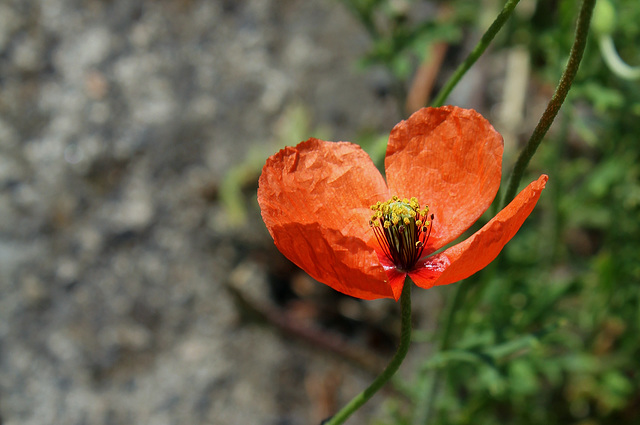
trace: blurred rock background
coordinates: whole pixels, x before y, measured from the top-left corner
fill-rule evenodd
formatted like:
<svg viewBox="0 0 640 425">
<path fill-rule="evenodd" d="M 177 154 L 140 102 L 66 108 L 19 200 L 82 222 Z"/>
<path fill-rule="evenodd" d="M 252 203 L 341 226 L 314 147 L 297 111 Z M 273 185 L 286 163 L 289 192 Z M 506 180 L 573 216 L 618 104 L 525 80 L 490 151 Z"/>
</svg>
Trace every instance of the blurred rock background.
<svg viewBox="0 0 640 425">
<path fill-rule="evenodd" d="M 367 49 L 367 35 L 340 4 L 321 0 L 156 0 L 1 0 L 0 17 L 0 424 L 53 424 L 316 424 L 336 407 L 336 395 L 326 388 L 340 387 L 339 404 L 362 388 L 370 375 L 348 366 L 342 359 L 255 321 L 245 320 L 228 287 L 229 280 L 257 292 L 265 290 L 280 268 L 291 267 L 276 253 L 259 217 L 252 179 L 245 180 L 247 219 L 238 223 L 219 200 L 225 176 L 252 155 L 259 160 L 283 145 L 282 129 L 306 118 L 310 134 L 348 141 L 362 127 L 386 133 L 399 118 L 395 103 L 386 96 L 388 81 L 384 73 L 358 71 L 353 63 Z M 394 308 L 393 304 L 371 303 L 371 310 Z M 304 276 L 298 276 L 301 289 L 306 287 Z M 351 423 L 366 417 L 367 409 Z"/>
</svg>

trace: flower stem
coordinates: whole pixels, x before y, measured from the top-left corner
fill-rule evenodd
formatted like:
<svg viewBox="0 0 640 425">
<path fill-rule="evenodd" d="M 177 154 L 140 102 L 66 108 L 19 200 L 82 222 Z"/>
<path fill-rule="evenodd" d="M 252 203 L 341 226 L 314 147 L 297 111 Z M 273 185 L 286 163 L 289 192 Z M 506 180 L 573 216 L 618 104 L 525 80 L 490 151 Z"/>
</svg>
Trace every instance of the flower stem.
<svg viewBox="0 0 640 425">
<path fill-rule="evenodd" d="M 584 0 L 582 4 L 577 23 L 574 42 L 572 47 L 567 65 L 553 96 L 532 134 L 527 144 L 520 154 L 514 166 L 505 195 L 503 199 L 503 206 L 505 206 L 515 197 L 518 186 L 528 164 L 554 120 L 567 95 L 578 70 L 584 51 L 586 45 L 590 22 L 593 10 L 595 4 L 595 0 Z"/>
<path fill-rule="evenodd" d="M 508 0 L 500 13 L 491 25 L 483 35 L 479 42 L 461 65 L 456 70 L 440 91 L 435 99 L 430 105 L 436 107 L 442 106 L 451 92 L 464 75 L 485 51 L 495 36 L 505 23 L 520 0 Z"/>
<path fill-rule="evenodd" d="M 396 353 L 384 371 L 372 382 L 370 386 L 354 398 L 344 407 L 332 417 L 323 423 L 325 425 L 336 425 L 344 423 L 352 414 L 369 400 L 396 372 L 406 356 L 411 340 L 411 290 L 412 282 L 408 276 L 405 281 L 400 300 L 401 308 L 401 331 L 400 342 Z"/>
<path fill-rule="evenodd" d="M 599 43 L 603 58 L 610 70 L 619 77 L 628 80 L 635 80 L 640 79 L 640 67 L 637 66 L 633 67 L 629 65 L 619 56 L 612 38 L 610 34 L 606 34 L 599 37 Z"/>
</svg>

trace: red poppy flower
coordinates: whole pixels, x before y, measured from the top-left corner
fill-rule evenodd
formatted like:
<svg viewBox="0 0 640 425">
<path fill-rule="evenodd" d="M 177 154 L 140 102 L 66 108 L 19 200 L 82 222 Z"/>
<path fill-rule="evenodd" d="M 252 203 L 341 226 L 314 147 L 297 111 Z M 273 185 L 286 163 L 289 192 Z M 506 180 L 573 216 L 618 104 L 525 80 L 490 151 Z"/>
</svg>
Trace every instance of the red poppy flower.
<svg viewBox="0 0 640 425">
<path fill-rule="evenodd" d="M 418 286 L 425 288 L 453 283 L 469 276 L 488 265 L 515 234 L 536 204 L 548 178 L 545 174 L 527 186 L 514 200 L 478 231 L 467 239 L 439 253 L 433 253 L 457 238 L 475 222 L 491 204 L 500 185 L 503 139 L 478 112 L 451 106 L 437 108 L 423 108 L 395 126 L 390 135 L 385 161 L 386 182 L 369 157 L 359 146 L 346 142 L 328 142 L 312 138 L 296 146 L 283 149 L 268 159 L 259 180 L 258 199 L 264 221 L 279 250 L 312 277 L 343 293 L 362 299 L 399 298 L 407 273 Z"/>
</svg>

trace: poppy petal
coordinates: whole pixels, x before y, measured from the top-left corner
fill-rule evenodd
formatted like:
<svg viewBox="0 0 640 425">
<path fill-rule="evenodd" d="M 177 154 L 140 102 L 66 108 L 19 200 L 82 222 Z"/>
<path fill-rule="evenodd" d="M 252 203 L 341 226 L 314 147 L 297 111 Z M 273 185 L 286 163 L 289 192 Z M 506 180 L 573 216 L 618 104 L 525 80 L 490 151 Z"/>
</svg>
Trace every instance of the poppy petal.
<svg viewBox="0 0 640 425">
<path fill-rule="evenodd" d="M 422 288 L 428 289 L 434 286 L 436 281 L 451 264 L 450 259 L 441 253 L 426 258 L 417 264 L 415 268 L 409 274 L 413 282 L 418 286 Z"/>
<path fill-rule="evenodd" d="M 451 262 L 449 266 L 443 271 L 437 279 L 425 280 L 413 280 L 417 285 L 426 288 L 436 285 L 444 285 L 456 282 L 466 278 L 485 267 L 496 258 L 504 246 L 517 232 L 525 220 L 533 210 L 548 179 L 548 175 L 543 175 L 538 179 L 530 184 L 518 194 L 515 199 L 478 231 L 464 241 L 432 257 L 427 258 L 421 267 L 432 267 L 433 263 Z"/>
<path fill-rule="evenodd" d="M 384 254 L 379 251 L 376 251 L 381 264 L 386 272 L 389 284 L 392 290 L 394 299 L 398 301 L 401 295 L 407 273 L 399 270 Z"/>
<path fill-rule="evenodd" d="M 364 299 L 395 297 L 385 272 L 370 241 L 372 236 L 369 222 L 371 215 L 370 206 L 379 200 L 388 198 L 389 194 L 385 181 L 367 154 L 357 145 L 345 142 L 332 143 L 316 139 L 310 139 L 296 146 L 283 149 L 267 160 L 259 180 L 258 197 L 263 219 L 277 247 L 284 255 L 314 278 L 345 294 Z"/>
<path fill-rule="evenodd" d="M 451 106 L 438 108 L 423 108 L 395 126 L 391 133 L 385 159 L 386 175 L 391 194 L 405 198 L 416 197 L 421 204 L 426 204 L 435 216 L 429 246 L 431 252 L 454 240 L 473 224 L 489 206 L 494 198 L 500 185 L 503 148 L 502 136 L 478 112 Z"/>
</svg>

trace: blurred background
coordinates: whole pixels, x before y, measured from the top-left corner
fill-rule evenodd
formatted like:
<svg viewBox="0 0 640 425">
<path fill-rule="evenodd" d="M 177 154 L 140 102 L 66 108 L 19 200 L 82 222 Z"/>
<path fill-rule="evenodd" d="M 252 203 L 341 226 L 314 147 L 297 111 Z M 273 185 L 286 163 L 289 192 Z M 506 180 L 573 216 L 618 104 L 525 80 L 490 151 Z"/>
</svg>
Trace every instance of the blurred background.
<svg viewBox="0 0 640 425">
<path fill-rule="evenodd" d="M 0 424 L 318 424 L 366 386 L 392 355 L 398 338 L 397 304 L 390 300 L 359 302 L 311 280 L 278 253 L 261 220 L 255 197 L 258 176 L 267 156 L 310 137 L 357 142 L 381 165 L 389 130 L 412 111 L 428 103 L 501 10 L 502 2 L 375 0 L 0 0 Z M 463 283 L 414 293 L 416 340 L 397 380 L 350 420 L 352 424 L 413 424 L 437 370 L 437 395 L 430 413 L 431 424 L 640 424 L 640 65 L 640 5 L 634 0 L 600 1 L 579 75 L 562 111 L 531 164 L 524 184 L 545 173 L 551 177 L 536 210 L 492 266 Z M 446 102 L 481 111 L 505 137 L 504 182 L 554 90 L 569 54 L 580 3 L 576 0 L 523 0 L 485 55 L 467 74 Z M 446 351 L 434 355 L 445 324 L 452 324 Z M 454 298 L 458 307 L 454 316 L 446 312 Z"/>
</svg>

